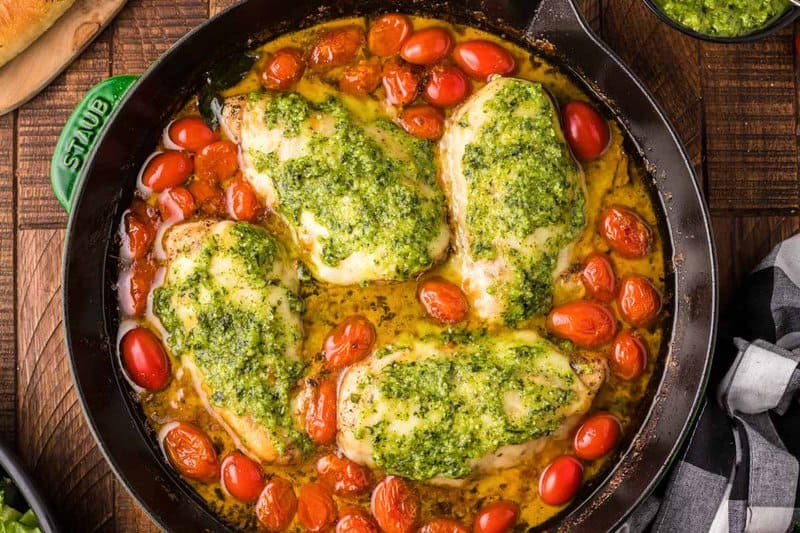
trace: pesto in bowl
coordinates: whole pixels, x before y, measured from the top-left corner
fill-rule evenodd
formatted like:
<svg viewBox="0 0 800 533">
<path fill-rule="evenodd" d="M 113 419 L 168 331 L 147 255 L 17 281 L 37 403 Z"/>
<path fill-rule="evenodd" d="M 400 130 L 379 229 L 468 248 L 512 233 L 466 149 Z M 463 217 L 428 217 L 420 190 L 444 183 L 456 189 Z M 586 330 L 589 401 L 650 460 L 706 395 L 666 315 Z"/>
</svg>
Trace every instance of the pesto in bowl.
<svg viewBox="0 0 800 533">
<path fill-rule="evenodd" d="M 791 6 L 790 0 L 655 0 L 655 3 L 665 15 L 679 24 L 698 33 L 714 37 L 728 38 L 743 36 L 754 32 L 768 25 L 787 11 Z"/>
</svg>

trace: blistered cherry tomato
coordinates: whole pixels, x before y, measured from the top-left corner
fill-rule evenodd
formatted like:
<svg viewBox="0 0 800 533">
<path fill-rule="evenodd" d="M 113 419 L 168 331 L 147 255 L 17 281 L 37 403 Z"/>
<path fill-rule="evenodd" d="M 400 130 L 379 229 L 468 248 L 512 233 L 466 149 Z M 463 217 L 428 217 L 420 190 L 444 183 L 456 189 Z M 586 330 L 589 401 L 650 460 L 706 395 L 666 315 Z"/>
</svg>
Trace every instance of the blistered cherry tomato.
<svg viewBox="0 0 800 533">
<path fill-rule="evenodd" d="M 180 185 L 186 181 L 192 172 L 193 166 L 191 157 L 184 152 L 172 150 L 167 150 L 152 158 L 148 163 L 142 175 L 142 184 L 148 188 L 155 192 L 160 192 L 168 188 Z"/>
<path fill-rule="evenodd" d="M 403 59 L 410 63 L 421 65 L 432 65 L 444 58 L 450 53 L 452 46 L 452 38 L 449 32 L 443 28 L 433 27 L 422 29 L 413 33 L 405 42 L 401 48 L 400 54 Z"/>
<path fill-rule="evenodd" d="M 354 315 L 345 319 L 333 329 L 325 339 L 322 350 L 328 366 L 333 369 L 343 368 L 361 360 L 369 354 L 376 339 L 376 330 L 370 321 L 361 315 Z"/>
<path fill-rule="evenodd" d="M 122 272 L 118 286 L 120 293 L 120 306 L 124 314 L 134 317 L 142 316 L 146 312 L 147 298 L 158 267 L 147 258 L 141 258 L 135 260 L 129 268 Z"/>
<path fill-rule="evenodd" d="M 223 181 L 233 176 L 238 169 L 238 151 L 236 145 L 229 141 L 218 141 L 203 148 L 195 157 L 195 166 L 197 177 L 202 180 L 207 180 L 219 182 Z"/>
<path fill-rule="evenodd" d="M 592 298 L 596 299 L 603 302 L 608 302 L 612 301 L 615 295 L 616 287 L 616 280 L 613 268 L 610 261 L 606 255 L 601 253 L 591 253 L 584 261 L 581 273 L 581 278 L 587 294 Z"/>
<path fill-rule="evenodd" d="M 263 66 L 260 72 L 260 81 L 265 88 L 278 91 L 288 90 L 301 79 L 305 69 L 305 61 L 300 50 L 293 48 L 283 48 L 274 53 Z"/>
<path fill-rule="evenodd" d="M 137 327 L 127 332 L 123 337 L 120 344 L 123 365 L 128 376 L 135 384 L 149 391 L 157 391 L 166 387 L 170 380 L 171 376 L 169 359 L 161 342 L 151 331 L 143 327 Z"/>
<path fill-rule="evenodd" d="M 221 480 L 226 491 L 238 500 L 247 503 L 252 503 L 257 501 L 265 485 L 263 473 L 259 465 L 240 452 L 232 452 L 223 459 L 221 467 Z"/>
<path fill-rule="evenodd" d="M 379 529 L 377 523 L 362 509 L 353 507 L 349 507 L 340 511 L 340 518 L 336 526 L 336 533 L 379 533 Z"/>
<path fill-rule="evenodd" d="M 232 182 L 227 188 L 226 193 L 226 200 L 228 212 L 235 220 L 251 222 L 255 222 L 261 213 L 262 210 L 255 192 L 252 186 L 242 176 Z"/>
<path fill-rule="evenodd" d="M 310 532 L 318 532 L 325 531 L 335 523 L 337 516 L 337 509 L 329 488 L 319 482 L 314 482 L 303 486 L 300 491 L 297 512 L 297 516 L 300 523 Z"/>
<path fill-rule="evenodd" d="M 255 510 L 258 521 L 269 532 L 281 532 L 286 530 L 290 525 L 296 513 L 298 502 L 291 483 L 283 478 L 275 476 L 266 484 L 257 501 Z"/>
<path fill-rule="evenodd" d="M 563 106 L 562 113 L 566 138 L 573 152 L 578 159 L 584 162 L 593 160 L 600 156 L 608 148 L 610 137 L 610 131 L 607 123 L 594 107 L 582 101 L 571 101 Z"/>
<path fill-rule="evenodd" d="M 318 72 L 323 72 L 335 67 L 346 65 L 354 61 L 360 50 L 364 41 L 363 31 L 356 27 L 347 27 L 330 30 L 321 36 L 311 50 L 309 61 L 312 69 Z"/>
<path fill-rule="evenodd" d="M 176 119 L 168 128 L 168 136 L 172 142 L 183 149 L 196 152 L 219 139 L 219 135 L 210 128 L 201 117 L 193 116 Z"/>
<path fill-rule="evenodd" d="M 185 423 L 179 423 L 167 433 L 164 439 L 164 447 L 168 457 L 175 468 L 185 476 L 192 479 L 206 483 L 211 483 L 218 479 L 220 469 L 216 452 L 210 439 L 202 430 L 191 424 Z"/>
<path fill-rule="evenodd" d="M 652 231 L 646 222 L 636 213 L 628 208 L 617 206 L 613 206 L 603 210 L 600 215 L 599 224 L 600 233 L 613 250 L 624 257 L 631 258 L 641 258 L 646 256 L 650 250 L 652 238 Z"/>
<path fill-rule="evenodd" d="M 598 413 L 588 418 L 580 427 L 576 433 L 573 444 L 576 455 L 580 458 L 586 460 L 596 460 L 608 454 L 615 446 L 619 440 L 621 432 L 621 425 L 617 418 L 607 413 Z"/>
<path fill-rule="evenodd" d="M 371 22 L 367 36 L 367 46 L 370 53 L 374 55 L 384 57 L 393 55 L 400 51 L 401 47 L 413 31 L 412 23 L 405 15 L 394 13 L 384 15 Z"/>
<path fill-rule="evenodd" d="M 182 186 L 178 186 L 163 191 L 159 196 L 158 201 L 158 205 L 161 215 L 164 220 L 182 221 L 188 218 L 195 212 L 196 208 L 194 197 L 188 189 Z"/>
<path fill-rule="evenodd" d="M 195 199 L 195 202 L 200 212 L 210 216 L 223 217 L 227 215 L 226 199 L 225 194 L 215 182 L 205 179 L 199 179 L 192 182 L 188 188 Z"/>
<path fill-rule="evenodd" d="M 456 520 L 441 518 L 437 518 L 427 522 L 419 529 L 418 533 L 467 533 L 469 532 L 468 528 Z"/>
<path fill-rule="evenodd" d="M 575 457 L 568 455 L 562 455 L 547 466 L 542 473 L 539 482 L 539 490 L 541 499 L 546 505 L 559 506 L 568 502 L 573 498 L 581 484 L 583 473 L 583 466 Z"/>
<path fill-rule="evenodd" d="M 626 330 L 622 330 L 617 336 L 613 344 L 612 343 L 610 362 L 612 372 L 623 380 L 631 380 L 640 376 L 644 371 L 647 361 L 647 350 L 643 342 L 634 334 Z"/>
<path fill-rule="evenodd" d="M 407 108 L 399 115 L 398 121 L 402 128 L 408 133 L 419 138 L 433 140 L 440 138 L 444 130 L 444 116 L 437 108 L 427 105 L 420 105 Z"/>
<path fill-rule="evenodd" d="M 618 303 L 620 312 L 625 320 L 630 324 L 637 327 L 644 327 L 650 325 L 657 317 L 661 309 L 661 298 L 658 292 L 649 279 L 641 276 L 628 276 L 621 281 Z"/>
<path fill-rule="evenodd" d="M 477 80 L 484 81 L 492 74 L 498 74 L 504 76 L 512 74 L 516 68 L 516 62 L 511 53 L 499 45 L 485 40 L 473 40 L 458 44 L 453 51 L 453 58 L 460 68 L 469 75 Z"/>
<path fill-rule="evenodd" d="M 469 306 L 465 295 L 457 285 L 439 277 L 432 277 L 421 282 L 418 289 L 418 297 L 428 315 L 441 322 L 453 324 L 465 319 L 469 310 Z"/>
<path fill-rule="evenodd" d="M 363 60 L 345 70 L 339 81 L 340 90 L 346 93 L 358 96 L 364 96 L 373 92 L 380 85 L 382 77 L 382 68 L 379 62 L 374 60 Z"/>
<path fill-rule="evenodd" d="M 503 533 L 510 530 L 516 523 L 519 517 L 519 507 L 516 503 L 504 500 L 499 500 L 485 506 L 479 511 L 474 520 L 473 529 L 473 533 Z"/>
<path fill-rule="evenodd" d="M 148 221 L 144 221 L 133 212 L 128 212 L 123 216 L 123 221 L 125 236 L 125 244 L 128 256 L 133 260 L 141 258 L 147 254 L 156 235 L 156 230 Z"/>
<path fill-rule="evenodd" d="M 316 467 L 321 480 L 325 483 L 337 494 L 357 494 L 365 492 L 369 487 L 371 483 L 371 478 L 370 471 L 362 466 L 344 457 L 341 457 L 335 454 L 328 454 L 317 460 Z"/>
<path fill-rule="evenodd" d="M 386 95 L 386 99 L 389 104 L 396 105 L 407 105 L 414 101 L 418 92 L 420 79 L 411 66 L 405 63 L 390 60 L 384 65 L 383 72 L 382 82 Z"/>
<path fill-rule="evenodd" d="M 411 486 L 401 478 L 390 475 L 382 480 L 373 491 L 371 500 L 372 512 L 382 531 L 386 533 L 409 533 L 413 531 L 419 519 L 420 507 L 419 496 Z"/>
<path fill-rule="evenodd" d="M 577 346 L 587 348 L 594 348 L 604 345 L 612 340 L 617 330 L 617 325 L 611 310 L 604 305 L 589 301 L 576 301 L 555 307 L 547 317 L 547 327 L 549 331 L 558 337 L 572 341 Z"/>
<path fill-rule="evenodd" d="M 466 97 L 470 89 L 469 81 L 464 73 L 456 67 L 450 66 L 437 66 L 432 69 L 430 73 L 424 89 L 424 98 L 431 104 L 440 107 L 448 107 L 461 103 Z"/>
<path fill-rule="evenodd" d="M 333 442 L 336 436 L 337 427 L 336 412 L 336 382 L 331 379 L 320 381 L 313 389 L 306 413 L 306 429 L 312 441 L 318 444 L 327 444 Z"/>
</svg>

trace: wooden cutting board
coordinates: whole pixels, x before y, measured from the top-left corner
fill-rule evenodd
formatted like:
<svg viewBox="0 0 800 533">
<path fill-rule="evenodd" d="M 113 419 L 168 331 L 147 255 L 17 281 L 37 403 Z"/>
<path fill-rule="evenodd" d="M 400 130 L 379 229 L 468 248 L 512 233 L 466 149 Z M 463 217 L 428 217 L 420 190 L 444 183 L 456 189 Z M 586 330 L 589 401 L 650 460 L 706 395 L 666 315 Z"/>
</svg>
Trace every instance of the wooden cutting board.
<svg viewBox="0 0 800 533">
<path fill-rule="evenodd" d="M 35 96 L 69 65 L 115 16 L 125 4 L 126 0 L 78 0 L 60 19 L 28 48 L 10 62 L 0 69 L 0 115 L 6 114 Z"/>
</svg>

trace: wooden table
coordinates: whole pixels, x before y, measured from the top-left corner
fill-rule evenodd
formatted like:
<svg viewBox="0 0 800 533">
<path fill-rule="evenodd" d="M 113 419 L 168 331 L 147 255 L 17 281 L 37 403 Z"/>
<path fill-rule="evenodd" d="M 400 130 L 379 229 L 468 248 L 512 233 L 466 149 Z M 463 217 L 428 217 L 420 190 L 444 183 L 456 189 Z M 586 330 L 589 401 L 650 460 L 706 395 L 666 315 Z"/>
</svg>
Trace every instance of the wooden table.
<svg viewBox="0 0 800 533">
<path fill-rule="evenodd" d="M 118 18 L 82 56 L 42 94 L 14 113 L 0 118 L 0 436 L 5 442 L 14 444 L 43 487 L 69 531 L 147 531 L 156 529 L 109 470 L 87 427 L 72 386 L 61 325 L 60 263 L 67 216 L 53 198 L 49 184 L 49 161 L 58 134 L 72 108 L 90 86 L 111 75 L 141 72 L 179 37 L 234 0 L 131 0 Z M 702 43 L 687 37 L 658 22 L 638 0 L 580 0 L 590 23 L 636 72 L 664 106 L 681 135 L 694 164 L 711 208 L 719 255 L 723 306 L 742 278 L 775 243 L 800 228 L 800 174 L 798 170 L 798 61 L 794 52 L 792 27 L 760 43 L 730 46 Z"/>
</svg>

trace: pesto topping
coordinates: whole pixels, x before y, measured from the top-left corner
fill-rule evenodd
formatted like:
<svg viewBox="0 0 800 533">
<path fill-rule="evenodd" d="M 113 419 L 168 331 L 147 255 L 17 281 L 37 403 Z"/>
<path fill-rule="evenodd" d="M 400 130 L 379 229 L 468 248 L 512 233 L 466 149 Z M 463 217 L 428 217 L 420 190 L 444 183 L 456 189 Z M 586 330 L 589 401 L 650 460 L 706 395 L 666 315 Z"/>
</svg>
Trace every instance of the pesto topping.
<svg viewBox="0 0 800 533">
<path fill-rule="evenodd" d="M 389 272 L 389 279 L 404 279 L 432 264 L 431 245 L 442 232 L 445 222 L 445 204 L 443 195 L 437 184 L 433 143 L 410 136 L 386 119 L 363 124 L 352 116 L 338 99 L 332 98 L 317 105 L 294 93 L 264 96 L 265 102 L 251 104 L 251 110 L 263 105 L 266 127 L 279 129 L 288 138 L 282 143 L 303 142 L 307 143 L 296 157 L 281 161 L 278 150 L 267 153 L 252 149 L 246 154 L 256 171 L 271 180 L 277 193 L 280 211 L 293 226 L 308 230 L 306 215 L 311 214 L 316 224 L 326 229 L 328 235 L 320 237 L 322 262 L 333 268 L 354 253 L 375 254 L 378 266 Z"/>
<path fill-rule="evenodd" d="M 387 472 L 416 480 L 424 480 L 436 477 L 461 478 L 469 475 L 478 460 L 503 446 L 519 444 L 551 434 L 561 425 L 571 402 L 578 400 L 577 388 L 582 386 L 571 369 L 568 359 L 547 342 L 523 332 L 519 337 L 477 335 L 451 349 L 444 347 L 453 342 L 450 338 L 431 338 L 416 346 L 388 346 L 393 358 L 378 370 L 374 367 L 361 377 L 349 400 L 362 406 L 354 432 L 354 438 L 370 442 L 374 462 Z"/>
<path fill-rule="evenodd" d="M 552 299 L 553 271 L 559 251 L 579 234 L 585 223 L 583 194 L 580 170 L 572 158 L 556 124 L 557 113 L 549 97 L 540 84 L 506 79 L 503 86 L 484 103 L 483 111 L 489 117 L 479 128 L 473 141 L 465 147 L 462 164 L 467 186 L 467 207 L 466 220 L 470 234 L 470 253 L 475 260 L 491 260 L 501 257 L 514 266 L 510 277 L 490 288 L 490 293 L 502 293 L 507 305 L 503 318 L 510 324 L 548 310 Z"/>
<path fill-rule="evenodd" d="M 203 375 L 212 405 L 232 410 L 236 415 L 252 417 L 270 433 L 277 448 L 282 454 L 289 443 L 305 448 L 308 438 L 295 429 L 290 410 L 290 394 L 305 368 L 296 351 L 301 338 L 299 313 L 303 302 L 280 280 L 284 254 L 278 243 L 261 229 L 244 223 L 235 223 L 223 232 L 207 234 L 198 247 L 188 249 L 171 258 L 164 284 L 153 292 L 153 310 L 167 332 L 166 344 L 176 356 L 190 355 Z"/>
<path fill-rule="evenodd" d="M 680 24 L 699 33 L 720 37 L 734 37 L 749 34 L 767 25 L 788 10 L 791 4 L 788 0 L 655 0 L 665 14 Z"/>
</svg>

